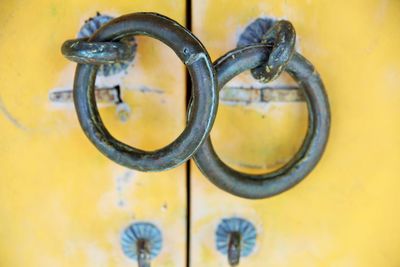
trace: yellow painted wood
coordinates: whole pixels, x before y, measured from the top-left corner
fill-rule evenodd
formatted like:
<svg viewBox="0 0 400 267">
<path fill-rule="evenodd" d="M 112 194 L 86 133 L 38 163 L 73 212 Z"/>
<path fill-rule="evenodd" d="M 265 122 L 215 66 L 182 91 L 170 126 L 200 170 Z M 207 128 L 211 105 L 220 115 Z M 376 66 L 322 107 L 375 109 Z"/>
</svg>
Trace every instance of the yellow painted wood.
<svg viewBox="0 0 400 267">
<path fill-rule="evenodd" d="M 326 152 L 315 170 L 301 183 L 292 190 L 270 199 L 255 201 L 240 199 L 219 190 L 202 176 L 196 168 L 192 168 L 192 229 L 191 266 L 228 266 L 226 259 L 216 251 L 214 233 L 221 218 L 237 216 L 251 220 L 259 230 L 255 253 L 241 260 L 240 266 L 286 266 L 330 266 L 351 267 L 400 266 L 400 216 L 398 210 L 400 202 L 400 163 L 400 92 L 397 80 L 400 76 L 400 37 L 398 29 L 400 22 L 400 2 L 395 0 L 306 1 L 294 0 L 246 0 L 193 0 L 193 25 L 194 32 L 203 42 L 213 59 L 234 48 L 239 35 L 248 24 L 258 17 L 265 16 L 288 19 L 294 24 L 298 37 L 298 50 L 315 65 L 325 83 L 332 110 L 332 123 L 331 134 Z M 240 107 L 220 105 L 216 122 L 211 135 L 217 152 L 225 162 L 238 169 L 257 172 L 273 169 L 288 161 L 298 148 L 304 136 L 307 122 L 305 104 L 271 102 L 267 104 L 255 103 Z M 230 85 L 260 86 L 247 74 L 233 81 Z"/>
<path fill-rule="evenodd" d="M 95 15 L 96 11 L 115 16 L 138 11 L 152 11 L 162 13 L 184 24 L 185 14 L 185 0 L 164 1 L 128 0 L 108 1 L 104 0 L 96 1 L 81 0 L 65 1 L 44 0 L 40 1 L 0 1 L 0 34 L 0 131 L 0 267 L 69 267 L 136 266 L 135 262 L 127 259 L 122 253 L 119 242 L 120 233 L 129 224 L 139 221 L 150 221 L 163 231 L 164 245 L 161 254 L 154 262 L 154 266 L 184 266 L 186 257 L 185 244 L 186 211 L 185 166 L 167 172 L 146 174 L 128 170 L 115 164 L 100 154 L 83 134 L 72 105 L 57 106 L 49 101 L 48 92 L 55 88 L 71 88 L 75 65 L 61 56 L 60 45 L 67 39 L 75 37 L 84 20 Z M 107 126 L 116 137 L 130 145 L 149 150 L 161 147 L 171 142 L 183 130 L 185 119 L 185 74 L 183 65 L 171 50 L 159 42 L 149 38 L 138 37 L 138 55 L 128 74 L 120 79 L 124 100 L 131 106 L 132 114 L 126 123 L 119 122 L 114 105 L 101 108 L 101 115 Z M 144 93 L 142 88 L 161 89 L 162 93 Z"/>
</svg>

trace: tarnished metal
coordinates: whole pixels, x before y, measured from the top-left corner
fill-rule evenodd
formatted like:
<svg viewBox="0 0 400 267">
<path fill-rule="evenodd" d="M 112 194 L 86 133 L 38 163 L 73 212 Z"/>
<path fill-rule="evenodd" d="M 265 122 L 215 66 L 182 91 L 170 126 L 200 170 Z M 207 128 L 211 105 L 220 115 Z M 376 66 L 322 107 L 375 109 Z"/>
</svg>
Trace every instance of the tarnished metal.
<svg viewBox="0 0 400 267">
<path fill-rule="evenodd" d="M 96 103 L 112 104 L 116 104 L 124 102 L 121 95 L 121 89 L 119 85 L 111 87 L 96 87 L 95 90 Z M 69 88 L 67 89 L 55 89 L 49 92 L 49 99 L 52 103 L 65 104 L 73 104 L 73 90 Z"/>
<path fill-rule="evenodd" d="M 224 104 L 230 106 L 244 106 L 258 103 L 262 104 L 275 103 L 284 103 L 305 102 L 304 96 L 297 86 L 282 86 L 276 85 L 274 86 L 264 86 L 260 87 L 256 86 L 227 86 L 222 89 L 219 96 L 220 104 Z"/>
<path fill-rule="evenodd" d="M 101 152 L 115 162 L 127 167 L 142 171 L 160 171 L 172 168 L 186 161 L 196 151 L 206 138 L 213 124 L 217 110 L 218 98 L 214 69 L 206 50 L 199 40 L 189 31 L 173 20 L 155 13 L 134 13 L 114 19 L 99 29 L 88 41 L 90 43 L 117 42 L 127 37 L 140 34 L 156 38 L 172 48 L 187 67 L 192 78 L 194 98 L 192 112 L 188 119 L 187 126 L 177 139 L 165 147 L 155 151 L 145 151 L 131 147 L 115 139 L 106 129 L 100 117 L 96 104 L 94 89 L 97 67 L 92 64 L 78 64 L 75 75 L 74 90 L 74 101 L 80 123 L 86 135 Z M 84 57 L 89 55 L 87 59 L 91 57 L 88 53 L 80 55 Z M 107 55 L 99 58 L 106 58 L 111 54 Z"/>
<path fill-rule="evenodd" d="M 293 54 L 296 39 L 296 35 L 294 27 L 289 21 L 283 20 L 278 21 L 268 18 L 259 18 L 250 24 L 241 35 L 238 44 L 238 48 L 258 43 L 266 44 L 271 49 L 271 53 L 268 60 L 260 66 L 252 69 L 251 70 L 253 77 L 261 82 L 266 83 L 277 78 L 284 70 Z"/>
<path fill-rule="evenodd" d="M 70 60 L 78 63 L 85 64 L 101 65 L 106 64 L 111 64 L 120 62 L 133 60 L 135 56 L 136 48 L 136 43 L 130 39 L 121 40 L 117 42 L 88 42 L 88 39 L 74 39 L 72 40 L 67 40 L 62 46 L 61 51 L 64 56 Z"/>
<path fill-rule="evenodd" d="M 125 102 L 123 100 L 120 86 L 117 85 L 113 87 L 107 87 L 95 88 L 95 96 L 97 104 L 103 104 L 107 105 L 112 104 L 116 106 L 116 114 L 121 122 L 126 122 L 129 118 L 131 113 L 131 109 L 129 105 Z M 69 89 L 56 89 L 49 92 L 49 100 L 55 104 L 68 105 L 73 103 L 73 90 L 68 88 Z"/>
<path fill-rule="evenodd" d="M 247 198 L 264 198 L 278 194 L 290 188 L 299 182 L 315 167 L 323 153 L 328 137 L 330 125 L 329 103 L 321 80 L 311 63 L 294 51 L 295 39 L 295 30 L 289 21 L 275 21 L 268 19 L 258 19 L 247 28 L 261 27 L 263 31 L 256 31 L 260 36 L 254 39 L 253 33 L 249 30 L 242 35 L 237 48 L 229 52 L 216 61 L 213 67 L 205 49 L 196 37 L 176 22 L 166 17 L 153 13 L 135 13 L 112 20 L 98 30 L 87 40 L 68 41 L 62 46 L 65 55 L 79 63 L 76 71 L 74 87 L 74 100 L 80 123 L 86 135 L 100 151 L 112 160 L 124 166 L 143 171 L 160 171 L 174 167 L 184 162 L 197 150 L 194 159 L 204 175 L 220 188 L 235 195 Z M 193 96 L 188 115 L 187 127 L 173 143 L 157 151 L 144 151 L 129 146 L 113 138 L 103 124 L 97 109 L 94 88 L 96 73 L 99 64 L 117 62 L 128 58 L 133 55 L 125 52 L 130 48 L 123 43 L 137 34 L 147 35 L 160 40 L 171 47 L 188 68 L 193 82 Z M 278 170 L 268 174 L 252 175 L 234 170 L 221 161 L 216 154 L 209 137 L 203 142 L 208 135 L 214 121 L 218 102 L 218 95 L 216 91 L 215 70 L 217 74 L 219 91 L 230 79 L 246 70 L 251 70 L 254 77 L 263 82 L 267 82 L 276 78 L 284 71 L 288 72 L 297 82 L 308 105 L 309 117 L 308 131 L 302 146 L 290 162 Z M 258 40 L 261 44 L 248 44 L 252 40 Z"/>
<path fill-rule="evenodd" d="M 297 184 L 312 171 L 322 156 L 327 142 L 330 126 L 330 111 L 327 96 L 321 79 L 310 62 L 297 52 L 290 52 L 274 53 L 275 46 L 268 44 L 256 44 L 233 50 L 217 60 L 214 64 L 217 74 L 219 91 L 230 80 L 241 72 L 259 67 L 271 61 L 271 56 L 275 57 L 274 61 L 280 62 L 285 66 L 286 56 L 281 57 L 278 55 L 288 55 L 292 54 L 283 70 L 289 73 L 299 85 L 304 94 L 308 106 L 309 120 L 308 130 L 304 141 L 300 149 L 290 161 L 285 166 L 271 173 L 256 175 L 247 174 L 233 169 L 224 163 L 215 152 L 209 136 L 194 156 L 195 162 L 204 175 L 218 187 L 228 192 L 241 197 L 255 199 L 270 197 L 285 191 Z M 264 80 L 270 80 L 277 75 L 273 72 L 265 72 Z M 287 46 L 283 45 L 287 50 L 293 45 Z M 280 70 L 279 64 L 275 69 Z"/>
<path fill-rule="evenodd" d="M 150 267 L 151 263 L 151 257 L 150 253 L 149 242 L 145 239 L 139 239 L 136 244 L 137 248 L 137 255 L 138 267 Z"/>
<path fill-rule="evenodd" d="M 96 43 L 87 41 L 100 27 L 114 19 L 114 17 L 106 14 L 101 14 L 98 11 L 95 16 L 87 19 L 81 27 L 77 35 L 78 40 L 72 40 L 65 42 L 62 48 L 62 53 L 68 58 L 79 63 L 87 63 L 99 65 L 97 75 L 100 76 L 107 77 L 125 72 L 133 62 L 137 48 L 136 40 L 134 36 L 128 36 L 123 38 L 117 42 L 106 42 Z"/>
<path fill-rule="evenodd" d="M 240 261 L 241 245 L 241 236 L 239 232 L 234 231 L 229 234 L 228 253 L 228 262 L 230 265 L 231 266 L 236 266 L 238 265 Z"/>
</svg>

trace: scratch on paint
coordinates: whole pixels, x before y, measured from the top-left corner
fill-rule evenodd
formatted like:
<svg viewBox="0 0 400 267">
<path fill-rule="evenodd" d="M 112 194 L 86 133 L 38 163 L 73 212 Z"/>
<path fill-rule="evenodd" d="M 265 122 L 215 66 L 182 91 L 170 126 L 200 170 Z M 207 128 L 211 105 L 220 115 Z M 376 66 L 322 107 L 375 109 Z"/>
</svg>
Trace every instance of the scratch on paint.
<svg viewBox="0 0 400 267">
<path fill-rule="evenodd" d="M 292 157 L 285 159 L 279 159 L 273 162 L 274 163 L 256 164 L 247 163 L 243 162 L 234 160 L 233 159 L 227 160 L 225 161 L 233 165 L 236 165 L 244 168 L 256 170 L 273 169 L 281 166 L 288 162 L 291 158 Z"/>
<path fill-rule="evenodd" d="M 15 126 L 19 129 L 24 130 L 24 131 L 28 130 L 25 126 L 20 123 L 8 110 L 5 106 L 5 105 L 1 97 L 0 98 L 0 110 L 7 119 Z"/>
<path fill-rule="evenodd" d="M 159 89 L 151 88 L 150 88 L 146 86 L 141 86 L 138 88 L 138 92 L 139 91 L 143 93 L 151 93 L 160 94 L 164 94 L 164 91 Z M 135 91 L 136 89 L 127 88 L 126 90 L 130 90 Z"/>
</svg>

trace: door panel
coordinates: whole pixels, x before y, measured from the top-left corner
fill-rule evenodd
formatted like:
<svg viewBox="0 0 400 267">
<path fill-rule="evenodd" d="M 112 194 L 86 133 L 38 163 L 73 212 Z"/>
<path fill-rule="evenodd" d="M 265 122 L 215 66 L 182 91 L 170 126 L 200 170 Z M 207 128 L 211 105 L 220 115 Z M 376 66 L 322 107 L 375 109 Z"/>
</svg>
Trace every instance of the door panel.
<svg viewBox="0 0 400 267">
<path fill-rule="evenodd" d="M 118 166 L 102 155 L 88 140 L 81 129 L 71 101 L 71 93 L 75 64 L 65 59 L 60 52 L 61 45 L 66 39 L 76 38 L 78 31 L 85 21 L 99 12 L 103 15 L 117 16 L 138 11 L 150 11 L 162 13 L 184 24 L 185 20 L 185 1 L 91 1 L 82 0 L 78 1 L 5 1 L 1 3 L 1 14 L 0 52 L 2 59 L 0 66 L 0 126 L 2 130 L 0 145 L 0 166 L 1 170 L 0 209 L 1 224 L 0 231 L 0 265 L 5 267 L 32 266 L 83 266 L 87 267 L 114 266 L 136 266 L 135 262 L 125 257 L 121 250 L 120 237 L 122 231 L 132 223 L 141 221 L 150 222 L 162 230 L 163 246 L 161 253 L 154 261 L 154 266 L 184 266 L 186 257 L 186 176 L 185 165 L 163 173 L 141 173 Z M 137 37 L 137 56 L 125 74 L 97 79 L 99 87 L 105 89 L 100 110 L 104 122 L 113 135 L 122 141 L 142 149 L 153 150 L 169 143 L 183 130 L 185 119 L 185 68 L 172 50 L 159 42 L 149 38 Z M 126 109 L 121 111 L 109 97 L 115 95 L 115 86 L 119 84 Z"/>
<path fill-rule="evenodd" d="M 400 127 L 396 122 L 400 114 L 400 95 L 396 80 L 400 75 L 398 26 L 400 21 L 400 4 L 396 1 L 328 1 L 212 1 L 192 0 L 193 31 L 201 39 L 213 59 L 234 48 L 240 34 L 249 23 L 261 16 L 289 19 L 294 25 L 298 34 L 297 49 L 315 65 L 325 83 L 332 110 L 332 128 L 327 150 L 317 167 L 305 180 L 291 190 L 273 198 L 255 201 L 237 198 L 216 188 L 193 166 L 191 170 L 191 266 L 228 266 L 226 257 L 216 249 L 218 227 L 228 225 L 235 218 L 245 219 L 257 232 L 255 247 L 248 248 L 250 255 L 241 259 L 239 266 L 398 266 L 400 245 L 399 218 L 395 211 L 400 199 L 397 193 L 400 151 Z M 61 56 L 60 46 L 66 39 L 75 38 L 84 21 L 98 13 L 114 16 L 140 11 L 153 11 L 167 15 L 184 25 L 185 15 L 185 1 L 84 1 L 56 1 L 2 2 L 0 50 L 3 57 L 0 66 L 0 102 L 2 138 L 0 144 L 1 189 L 0 266 L 132 266 L 136 264 L 122 253 L 119 236 L 132 222 L 151 222 L 161 230 L 163 241 L 161 253 L 154 261 L 154 266 L 184 266 L 186 257 L 186 174 L 184 166 L 162 173 L 141 173 L 118 166 L 100 154 L 84 135 L 79 125 L 71 100 L 71 91 L 75 65 Z M 139 36 L 137 56 L 126 74 L 98 79 L 98 87 L 104 89 L 100 95 L 100 112 L 105 123 L 115 137 L 131 145 L 151 151 L 172 141 L 183 130 L 185 119 L 185 72 L 182 64 L 173 52 L 159 42 Z M 258 84 L 247 72 L 229 83 L 222 93 L 217 119 L 211 135 L 217 152 L 225 162 L 240 170 L 256 173 L 274 170 L 285 164 L 301 145 L 307 126 L 306 105 L 295 89 L 277 99 L 256 98 L 260 91 L 277 92 L 282 85 L 294 88 L 293 82 L 286 76 L 269 85 Z M 116 85 L 120 85 L 125 106 L 115 106 Z"/>
<path fill-rule="evenodd" d="M 310 60 L 321 75 L 330 100 L 332 115 L 332 126 L 327 148 L 319 164 L 307 178 L 292 189 L 272 198 L 261 200 L 246 200 L 235 197 L 218 189 L 205 178 L 193 164 L 191 175 L 191 266 L 228 266 L 227 259 L 216 248 L 216 229 L 223 219 L 235 217 L 249 220 L 257 230 L 256 244 L 253 253 L 242 259 L 239 266 L 398 266 L 400 261 L 400 218 L 396 211 L 400 203 L 399 187 L 400 125 L 397 121 L 400 116 L 400 92 L 396 81 L 400 73 L 400 36 L 397 29 L 400 22 L 400 1 L 304 1 L 288 0 L 258 1 L 194 0 L 192 8 L 193 30 L 207 48 L 213 60 L 234 48 L 245 27 L 258 17 L 284 18 L 292 22 L 297 32 L 297 50 Z M 255 173 L 260 173 L 278 168 L 290 159 L 301 145 L 307 126 L 307 110 L 304 102 L 275 100 L 264 102 L 255 99 L 245 100 L 251 91 L 259 92 L 265 85 L 257 83 L 248 72 L 230 82 L 221 93 L 219 111 L 211 135 L 216 151 L 226 163 L 237 169 Z M 269 85 L 275 91 L 280 85 L 292 86 L 291 81 L 285 77 Z"/>
</svg>

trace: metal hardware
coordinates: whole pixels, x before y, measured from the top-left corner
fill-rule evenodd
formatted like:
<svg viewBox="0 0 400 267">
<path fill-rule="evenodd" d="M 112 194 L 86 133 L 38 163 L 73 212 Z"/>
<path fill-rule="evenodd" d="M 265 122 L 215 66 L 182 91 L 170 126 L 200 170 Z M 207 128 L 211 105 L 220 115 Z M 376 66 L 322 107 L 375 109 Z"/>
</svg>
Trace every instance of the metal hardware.
<svg viewBox="0 0 400 267">
<path fill-rule="evenodd" d="M 231 232 L 229 236 L 228 251 L 228 261 L 231 266 L 236 266 L 238 265 L 240 261 L 241 241 L 241 236 L 239 232 Z"/>
<path fill-rule="evenodd" d="M 116 104 L 124 102 L 121 95 L 121 89 L 119 85 L 112 87 L 96 87 L 95 90 L 96 103 L 112 104 Z M 73 104 L 73 90 L 69 88 L 67 89 L 57 89 L 59 88 L 49 91 L 49 99 L 52 103 L 63 104 Z"/>
<path fill-rule="evenodd" d="M 184 162 L 195 153 L 193 157 L 199 168 L 208 179 L 220 188 L 237 196 L 254 199 L 269 197 L 280 193 L 294 186 L 312 171 L 322 156 L 327 142 L 330 125 L 330 113 L 328 100 L 321 80 L 311 63 L 294 50 L 295 40 L 295 30 L 289 21 L 274 21 L 270 19 L 258 19 L 248 26 L 240 38 L 237 49 L 231 51 L 220 58 L 212 65 L 206 50 L 195 36 L 176 22 L 166 17 L 153 13 L 135 13 L 111 20 L 97 31 L 86 41 L 67 41 L 62 48 L 66 56 L 80 62 L 77 67 L 74 86 L 74 101 L 80 123 L 86 135 L 99 150 L 112 160 L 124 166 L 143 171 L 159 171 L 172 168 Z M 128 58 L 130 54 L 125 53 L 128 48 L 121 43 L 137 34 L 143 34 L 157 38 L 172 48 L 188 68 L 192 78 L 194 94 L 189 107 L 187 127 L 175 141 L 162 149 L 148 152 L 131 147 L 118 141 L 109 133 L 103 124 L 97 109 L 94 88 L 96 73 L 99 63 L 116 62 Z M 252 175 L 234 170 L 220 160 L 214 150 L 208 135 L 214 121 L 218 103 L 215 75 L 216 70 L 219 91 L 231 78 L 246 70 L 251 70 L 254 77 L 264 83 L 276 78 L 284 71 L 290 74 L 298 84 L 308 105 L 309 121 L 308 131 L 302 146 L 290 162 L 278 170 L 268 174 Z M 260 44 L 251 44 L 255 41 Z M 104 50 L 98 49 L 103 46 Z"/>
<path fill-rule="evenodd" d="M 247 220 L 242 218 L 232 217 L 234 218 L 227 218 L 222 220 L 218 226 L 216 232 L 216 242 L 217 250 L 223 254 L 223 255 L 227 255 L 229 266 L 235 266 L 239 265 L 241 257 L 246 257 L 250 255 L 253 251 L 255 246 L 256 240 L 257 235 L 256 230 L 253 224 Z"/>
<path fill-rule="evenodd" d="M 94 91 L 94 85 L 98 66 L 91 64 L 78 64 L 75 75 L 74 90 L 74 101 L 80 123 L 86 135 L 99 150 L 110 159 L 124 166 L 141 171 L 160 171 L 172 168 L 185 162 L 199 147 L 205 139 L 213 124 L 217 110 L 218 98 L 216 87 L 216 81 L 214 69 L 206 50 L 199 40 L 190 32 L 175 21 L 155 13 L 133 13 L 112 20 L 98 30 L 89 38 L 88 43 L 111 42 L 118 42 L 124 38 L 139 34 L 150 36 L 160 40 L 172 48 L 187 67 L 192 78 L 194 99 L 192 113 L 188 118 L 187 127 L 175 141 L 165 147 L 155 151 L 145 151 L 131 147 L 115 139 L 104 126 L 97 109 Z M 85 53 L 80 53 L 78 58 L 81 62 L 87 55 L 86 62 L 92 62 L 93 58 L 111 59 L 118 60 L 116 52 L 101 56 L 92 56 L 88 49 Z M 72 43 L 68 40 L 66 47 Z M 112 58 L 112 54 L 117 57 Z"/>
<path fill-rule="evenodd" d="M 63 43 L 61 50 L 63 55 L 74 62 L 85 64 L 85 63 L 99 65 L 98 76 L 108 76 L 121 73 L 129 67 L 135 58 L 137 46 L 136 40 L 134 36 L 130 36 L 118 42 L 105 42 L 89 43 L 88 40 L 100 27 L 113 19 L 113 17 L 107 15 L 103 15 L 97 12 L 96 16 L 90 18 L 83 24 L 78 33 L 78 39 L 70 40 Z M 126 122 L 129 118 L 131 109 L 128 104 L 123 102 L 119 84 L 109 88 L 95 88 L 96 99 L 97 103 L 111 103 L 116 105 L 116 115 L 121 122 Z M 64 89 L 60 90 L 53 90 L 49 92 L 49 100 L 54 103 L 59 103 L 66 104 L 73 101 L 72 93 L 72 89 Z"/>
<path fill-rule="evenodd" d="M 298 86 L 283 86 L 276 85 L 272 86 L 227 86 L 222 89 L 219 96 L 220 103 L 229 106 L 244 106 L 256 103 L 284 103 L 305 102 L 305 100 L 301 90 L 299 90 Z"/>
<path fill-rule="evenodd" d="M 133 61 L 137 50 L 137 44 L 134 36 L 129 36 L 123 39 L 119 42 L 88 43 L 87 41 L 101 26 L 111 21 L 114 17 L 97 12 L 96 16 L 89 18 L 80 29 L 77 36 L 79 39 L 66 41 L 63 45 L 61 51 L 69 59 L 78 63 L 87 63 L 99 65 L 97 75 L 105 77 L 121 73 L 129 67 Z"/>
<path fill-rule="evenodd" d="M 121 236 L 121 243 L 122 249 L 125 255 L 130 258 L 137 261 L 139 267 L 150 267 L 151 263 L 151 260 L 158 256 L 161 251 L 162 245 L 162 238 L 161 231 L 154 225 L 150 223 L 144 222 L 135 223 L 127 227 L 123 232 Z"/>
<path fill-rule="evenodd" d="M 287 31 L 294 33 L 293 27 L 287 22 L 282 23 L 278 22 L 279 27 L 273 27 L 265 35 L 269 41 L 273 32 L 279 45 L 271 46 L 270 41 L 264 44 L 254 44 L 233 50 L 218 59 L 214 64 L 217 74 L 219 91 L 230 80 L 241 72 L 263 66 L 267 63 L 267 67 L 274 71 L 264 71 L 262 80 L 267 81 L 277 77 L 276 74 L 283 70 L 290 74 L 303 90 L 306 101 L 308 105 L 309 121 L 308 131 L 302 146 L 290 162 L 275 172 L 258 175 L 253 175 L 240 172 L 233 169 L 224 163 L 215 152 L 209 137 L 195 154 L 194 159 L 198 167 L 209 180 L 221 189 L 240 197 L 255 199 L 270 197 L 283 192 L 289 189 L 298 183 L 313 170 L 323 154 L 327 142 L 330 126 L 330 113 L 328 100 L 321 79 L 311 63 L 297 52 L 289 51 L 282 51 L 281 48 L 288 49 L 294 48 L 291 42 L 295 38 L 286 36 Z M 284 30 L 286 37 L 282 39 L 276 29 Z M 285 38 L 291 44 L 287 45 L 283 42 Z M 270 65 L 270 62 L 278 63 Z M 277 53 L 275 49 L 280 49 Z"/>
<path fill-rule="evenodd" d="M 237 46 L 238 48 L 259 43 L 265 44 L 270 47 L 271 51 L 268 61 L 261 65 L 251 69 L 251 73 L 254 78 L 263 83 L 266 83 L 275 79 L 283 72 L 289 61 L 294 51 L 296 36 L 295 30 L 292 24 L 288 21 L 282 20 L 278 21 L 268 18 L 258 18 L 248 26 L 240 36 Z"/>
<path fill-rule="evenodd" d="M 116 114 L 118 118 L 121 122 L 126 122 L 129 118 L 131 114 L 131 109 L 127 102 L 125 102 L 122 96 L 123 91 L 120 85 L 116 85 L 111 87 L 95 87 L 95 92 L 96 104 L 112 105 L 116 105 Z M 73 88 L 55 88 L 49 92 L 49 99 L 53 104 L 60 105 L 67 105 L 65 106 L 73 105 Z M 138 87 L 130 88 L 124 87 L 124 91 L 135 91 L 144 94 L 153 94 L 160 95 L 164 94 L 164 91 L 158 89 L 150 88 L 143 86 Z"/>
<path fill-rule="evenodd" d="M 270 19 L 258 19 L 249 25 L 242 34 L 238 42 L 238 48 L 253 44 L 255 44 L 255 40 L 259 43 L 266 44 L 270 49 L 270 55 L 268 60 L 263 64 L 252 69 L 251 70 L 253 77 L 261 82 L 266 83 L 275 79 L 284 71 L 293 53 L 296 39 L 296 34 L 293 25 L 288 21 L 282 20 L 276 22 Z"/>
<path fill-rule="evenodd" d="M 61 50 L 62 54 L 67 58 L 72 61 L 83 64 L 89 64 L 98 65 L 111 64 L 126 61 L 131 61 L 134 59 L 136 50 L 136 44 L 131 42 L 129 39 L 122 40 L 119 42 L 88 42 L 88 37 L 83 39 L 78 39 L 68 40 L 63 43 Z"/>
<path fill-rule="evenodd" d="M 150 257 L 151 259 L 149 248 L 149 243 L 147 240 L 143 239 L 139 239 L 136 243 L 137 249 L 137 256 L 138 266 L 141 267 L 150 267 Z"/>
</svg>

